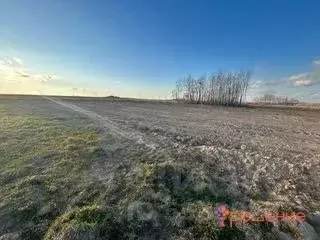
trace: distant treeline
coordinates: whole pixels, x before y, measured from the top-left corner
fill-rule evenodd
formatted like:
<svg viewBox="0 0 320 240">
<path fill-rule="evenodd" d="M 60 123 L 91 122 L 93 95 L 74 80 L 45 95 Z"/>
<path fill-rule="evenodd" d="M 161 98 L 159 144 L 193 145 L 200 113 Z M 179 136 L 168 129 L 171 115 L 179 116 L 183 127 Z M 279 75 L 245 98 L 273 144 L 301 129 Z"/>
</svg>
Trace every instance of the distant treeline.
<svg viewBox="0 0 320 240">
<path fill-rule="evenodd" d="M 257 98 L 254 99 L 254 102 L 259 103 L 268 104 L 285 105 L 293 105 L 299 103 L 299 102 L 297 99 L 289 98 L 285 96 L 277 96 L 273 94 L 265 94 L 264 96 Z"/>
<path fill-rule="evenodd" d="M 220 105 L 233 106 L 242 105 L 245 101 L 246 95 L 248 88 L 251 75 L 249 71 L 241 71 L 237 72 L 220 72 L 210 75 L 198 78 L 194 78 L 190 75 L 184 78 L 177 80 L 175 88 L 172 93 L 173 98 L 180 101 L 197 104 L 205 104 Z"/>
</svg>

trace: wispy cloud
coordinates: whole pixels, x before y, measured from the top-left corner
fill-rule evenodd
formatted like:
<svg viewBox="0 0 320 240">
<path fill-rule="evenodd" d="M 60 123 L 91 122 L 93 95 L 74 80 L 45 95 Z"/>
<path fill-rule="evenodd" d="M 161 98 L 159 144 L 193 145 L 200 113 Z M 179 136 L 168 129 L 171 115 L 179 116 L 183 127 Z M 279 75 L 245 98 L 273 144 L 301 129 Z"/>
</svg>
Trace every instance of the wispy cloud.
<svg viewBox="0 0 320 240">
<path fill-rule="evenodd" d="M 0 92 L 5 93 L 37 93 L 40 91 L 51 91 L 56 90 L 61 92 L 62 91 L 66 92 L 66 89 L 71 88 L 71 84 L 67 81 L 60 77 L 53 74 L 47 73 L 36 72 L 32 71 L 24 64 L 23 60 L 17 57 L 10 57 L 8 56 L 1 60 L 0 61 Z"/>
<path fill-rule="evenodd" d="M 289 77 L 288 80 L 291 86 L 295 87 L 310 86 L 316 85 L 320 84 L 320 60 L 317 60 L 313 61 L 314 70 L 312 72 L 302 73 L 295 75 Z"/>
<path fill-rule="evenodd" d="M 14 57 L 6 57 L 6 58 L 2 60 L 2 65 L 10 67 L 21 67 L 23 66 L 23 62 L 20 58 Z"/>
<path fill-rule="evenodd" d="M 23 60 L 17 57 L 6 57 L 0 61 L 0 93 L 28 94 L 36 94 L 43 93 L 41 94 L 66 95 L 75 95 L 98 96 L 104 96 L 110 94 L 108 90 L 102 87 L 99 88 L 84 86 L 80 83 L 75 83 L 68 80 L 60 76 L 50 73 L 46 73 L 38 71 L 33 71 L 25 65 Z"/>
<path fill-rule="evenodd" d="M 315 84 L 316 83 L 310 75 L 311 74 L 305 73 L 297 75 L 296 75 L 289 77 L 289 80 L 290 82 L 293 87 L 306 86 L 311 86 Z"/>
<path fill-rule="evenodd" d="M 291 76 L 264 82 L 265 87 L 268 86 L 274 86 L 295 87 L 303 87 L 307 86 L 320 85 L 320 60 L 316 60 L 312 62 L 314 67 L 313 71 L 309 72 L 300 73 Z"/>
<path fill-rule="evenodd" d="M 313 63 L 314 66 L 319 67 L 320 67 L 320 60 L 314 60 Z"/>
<path fill-rule="evenodd" d="M 37 72 L 33 72 L 31 71 L 26 67 L 21 59 L 16 57 L 7 57 L 1 61 L 0 62 L 0 81 L 3 82 L 18 82 L 23 83 L 27 81 L 29 84 L 36 83 L 51 83 L 53 82 L 62 84 L 65 83 L 62 78 L 51 74 L 45 74 Z"/>
<path fill-rule="evenodd" d="M 250 86 L 249 94 L 254 97 L 264 95 L 262 94 L 271 93 L 281 95 L 285 95 L 291 97 L 296 97 L 302 100 L 307 99 L 315 100 L 320 102 L 320 93 L 319 95 L 320 88 L 320 60 L 316 60 L 312 62 L 313 67 L 312 71 L 300 73 L 286 77 L 267 81 L 253 80 Z"/>
</svg>

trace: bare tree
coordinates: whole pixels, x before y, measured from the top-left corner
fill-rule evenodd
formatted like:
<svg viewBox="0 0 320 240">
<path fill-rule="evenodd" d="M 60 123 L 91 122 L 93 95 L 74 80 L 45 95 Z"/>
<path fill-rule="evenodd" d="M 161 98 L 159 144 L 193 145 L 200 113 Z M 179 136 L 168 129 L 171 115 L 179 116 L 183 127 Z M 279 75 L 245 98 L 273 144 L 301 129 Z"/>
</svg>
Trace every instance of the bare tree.
<svg viewBox="0 0 320 240">
<path fill-rule="evenodd" d="M 291 98 L 289 98 L 286 96 L 277 96 L 273 94 L 265 94 L 261 97 L 259 97 L 254 100 L 257 103 L 267 104 L 284 105 L 293 105 L 299 103 L 299 101 L 295 99 Z"/>
<path fill-rule="evenodd" d="M 202 104 L 213 104 L 233 106 L 238 105 L 242 105 L 245 100 L 251 75 L 249 71 L 232 72 L 228 72 L 230 73 L 220 71 L 214 74 L 201 77 L 197 79 L 194 78 L 190 75 L 182 79 L 179 79 L 176 83 L 176 88 L 172 91 L 172 95 L 176 100 L 180 100 L 191 103 Z"/>
</svg>

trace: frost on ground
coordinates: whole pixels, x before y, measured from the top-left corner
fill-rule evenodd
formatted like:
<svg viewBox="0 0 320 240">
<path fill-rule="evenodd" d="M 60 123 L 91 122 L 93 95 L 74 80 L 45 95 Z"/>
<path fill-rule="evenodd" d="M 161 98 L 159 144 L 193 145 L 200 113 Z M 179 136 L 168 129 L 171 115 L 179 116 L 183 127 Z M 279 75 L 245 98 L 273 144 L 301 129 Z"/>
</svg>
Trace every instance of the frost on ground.
<svg viewBox="0 0 320 240">
<path fill-rule="evenodd" d="M 319 239 L 320 229 L 320 111 L 266 108 L 230 108 L 149 102 L 139 102 L 116 100 L 39 99 L 0 100 L 0 184 L 0 239 L 294 239 Z M 219 228 L 215 204 L 226 204 L 234 211 L 247 211 L 258 215 L 265 212 L 303 212 L 308 216 L 303 225 L 293 221 L 279 221 L 272 223 L 258 223 L 238 224 L 232 227 Z"/>
</svg>

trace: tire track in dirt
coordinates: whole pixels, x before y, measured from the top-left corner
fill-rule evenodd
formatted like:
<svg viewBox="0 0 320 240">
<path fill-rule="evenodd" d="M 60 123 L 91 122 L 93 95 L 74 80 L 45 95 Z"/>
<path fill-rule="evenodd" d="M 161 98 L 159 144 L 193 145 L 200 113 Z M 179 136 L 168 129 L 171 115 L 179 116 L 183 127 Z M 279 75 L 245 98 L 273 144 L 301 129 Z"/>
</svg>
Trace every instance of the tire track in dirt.
<svg viewBox="0 0 320 240">
<path fill-rule="evenodd" d="M 128 129 L 124 130 L 124 127 L 120 128 L 117 124 L 113 122 L 106 117 L 100 115 L 96 113 L 82 108 L 73 104 L 64 102 L 60 100 L 55 99 L 48 97 L 44 98 L 59 105 L 85 115 L 96 122 L 98 122 L 100 126 L 101 126 L 108 129 L 112 135 L 117 136 L 119 136 L 128 140 L 136 142 L 138 144 L 142 144 L 152 149 L 153 150 L 157 148 L 159 148 L 159 144 L 157 143 L 152 139 L 152 140 L 148 137 L 141 134 L 141 132 L 135 131 L 131 129 Z"/>
</svg>

